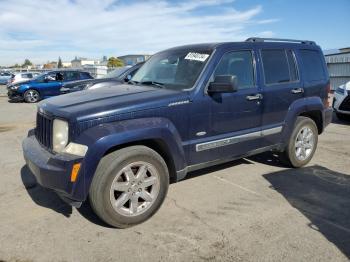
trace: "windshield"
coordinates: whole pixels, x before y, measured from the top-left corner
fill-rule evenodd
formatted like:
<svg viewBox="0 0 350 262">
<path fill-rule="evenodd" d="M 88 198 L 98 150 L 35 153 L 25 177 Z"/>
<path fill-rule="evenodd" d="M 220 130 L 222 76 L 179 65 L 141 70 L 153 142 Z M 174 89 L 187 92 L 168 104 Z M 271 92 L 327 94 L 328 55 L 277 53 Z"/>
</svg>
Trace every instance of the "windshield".
<svg viewBox="0 0 350 262">
<path fill-rule="evenodd" d="M 132 67 L 130 66 L 124 66 L 126 67 L 121 67 L 116 69 L 101 77 L 102 78 L 117 78 L 121 76 L 123 74 L 130 68 Z"/>
<path fill-rule="evenodd" d="M 132 83 L 150 85 L 161 88 L 166 88 L 180 90 L 191 88 L 196 81 L 208 60 L 212 50 L 194 49 L 177 49 L 173 50 L 165 51 L 154 55 L 142 66 L 132 78 L 130 82 Z"/>
</svg>

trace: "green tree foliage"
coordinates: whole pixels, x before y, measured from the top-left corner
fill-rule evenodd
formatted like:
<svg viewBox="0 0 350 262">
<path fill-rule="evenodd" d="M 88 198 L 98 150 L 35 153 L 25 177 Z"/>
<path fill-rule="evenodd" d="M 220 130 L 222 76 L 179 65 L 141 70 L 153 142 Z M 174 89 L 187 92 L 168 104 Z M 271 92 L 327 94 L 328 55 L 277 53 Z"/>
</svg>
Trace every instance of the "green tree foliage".
<svg viewBox="0 0 350 262">
<path fill-rule="evenodd" d="M 29 59 L 25 59 L 24 64 L 23 63 L 22 67 L 26 67 L 31 66 L 33 65 L 31 61 Z"/>
<path fill-rule="evenodd" d="M 124 66 L 124 64 L 122 60 L 114 57 L 110 57 L 108 60 L 107 66 L 110 67 L 120 67 Z"/>
<path fill-rule="evenodd" d="M 63 66 L 61 58 L 59 56 L 58 63 L 57 67 L 59 68 L 62 68 Z"/>
</svg>

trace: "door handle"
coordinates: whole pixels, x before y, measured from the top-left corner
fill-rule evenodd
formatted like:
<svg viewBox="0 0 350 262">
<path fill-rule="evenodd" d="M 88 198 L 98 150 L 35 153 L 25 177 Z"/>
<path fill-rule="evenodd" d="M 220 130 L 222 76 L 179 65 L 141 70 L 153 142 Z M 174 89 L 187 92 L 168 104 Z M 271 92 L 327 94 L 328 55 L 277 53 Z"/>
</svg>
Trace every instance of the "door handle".
<svg viewBox="0 0 350 262">
<path fill-rule="evenodd" d="M 250 95 L 246 96 L 246 98 L 248 101 L 261 100 L 263 98 L 262 94 L 257 94 L 253 95 Z"/>
<path fill-rule="evenodd" d="M 291 92 L 293 94 L 295 94 L 304 93 L 304 89 L 302 88 L 294 88 L 296 89 L 292 89 Z"/>
</svg>

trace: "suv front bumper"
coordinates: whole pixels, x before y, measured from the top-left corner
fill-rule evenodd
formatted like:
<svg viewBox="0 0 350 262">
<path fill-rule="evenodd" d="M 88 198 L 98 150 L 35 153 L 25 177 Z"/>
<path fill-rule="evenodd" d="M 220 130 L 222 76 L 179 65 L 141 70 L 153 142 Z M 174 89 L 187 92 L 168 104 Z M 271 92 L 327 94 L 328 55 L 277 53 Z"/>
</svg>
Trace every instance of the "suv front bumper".
<svg viewBox="0 0 350 262">
<path fill-rule="evenodd" d="M 28 137 L 24 139 L 22 145 L 24 158 L 28 167 L 35 177 L 37 181 L 41 186 L 54 190 L 64 201 L 73 206 L 79 207 L 84 199 L 79 199 L 76 194 L 77 190 L 75 187 L 76 183 L 70 182 L 72 168 L 75 163 L 81 163 L 83 159 L 74 155 L 66 154 L 55 154 L 51 153 L 41 146 L 35 137 L 34 130 L 28 132 Z M 82 179 L 83 174 L 83 170 L 81 166 L 78 174 L 78 178 Z"/>
</svg>

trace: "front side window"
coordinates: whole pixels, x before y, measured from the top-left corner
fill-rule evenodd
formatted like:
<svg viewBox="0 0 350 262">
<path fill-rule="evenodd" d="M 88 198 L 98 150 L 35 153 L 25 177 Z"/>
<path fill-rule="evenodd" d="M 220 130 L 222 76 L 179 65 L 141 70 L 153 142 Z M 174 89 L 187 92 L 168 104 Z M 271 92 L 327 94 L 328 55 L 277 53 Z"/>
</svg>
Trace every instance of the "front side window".
<svg viewBox="0 0 350 262">
<path fill-rule="evenodd" d="M 232 75 L 237 77 L 238 83 L 238 89 L 241 89 L 253 87 L 255 85 L 254 76 L 254 70 L 252 52 L 250 51 L 235 51 L 233 52 L 227 53 L 223 56 L 216 69 L 212 78 L 214 81 L 215 76 L 222 75 Z"/>
<path fill-rule="evenodd" d="M 213 50 L 193 49 L 177 49 L 173 50 L 165 51 L 154 55 L 140 68 L 132 78 L 130 82 L 133 83 L 138 83 L 146 85 L 152 85 L 170 89 L 181 90 L 187 89 L 193 87 L 201 72 L 208 61 Z"/>
</svg>

